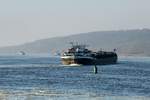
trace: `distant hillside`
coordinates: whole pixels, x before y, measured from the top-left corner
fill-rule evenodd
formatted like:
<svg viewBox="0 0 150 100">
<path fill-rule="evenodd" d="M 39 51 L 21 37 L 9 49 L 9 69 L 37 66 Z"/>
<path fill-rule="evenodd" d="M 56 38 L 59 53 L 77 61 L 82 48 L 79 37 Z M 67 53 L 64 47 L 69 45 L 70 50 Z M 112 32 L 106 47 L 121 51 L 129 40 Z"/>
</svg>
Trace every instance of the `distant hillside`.
<svg viewBox="0 0 150 100">
<path fill-rule="evenodd" d="M 44 39 L 35 41 L 36 42 L 27 43 L 22 45 L 16 46 L 6 47 L 0 48 L 0 53 L 16 53 L 20 51 L 24 51 L 30 53 L 50 53 L 57 50 L 61 51 L 62 50 L 66 49 L 70 46 L 69 43 L 69 42 L 74 41 L 72 42 L 77 42 L 85 44 L 88 44 L 90 49 L 98 49 L 109 50 L 109 51 L 114 49 L 115 48 L 116 48 L 118 53 L 122 55 L 137 55 L 146 56 L 150 56 L 150 30 L 148 29 L 145 29 L 141 30 L 129 30 L 111 31 L 99 31 L 95 32 L 83 33 L 75 35 L 72 35 L 64 37 L 60 37 Z"/>
</svg>

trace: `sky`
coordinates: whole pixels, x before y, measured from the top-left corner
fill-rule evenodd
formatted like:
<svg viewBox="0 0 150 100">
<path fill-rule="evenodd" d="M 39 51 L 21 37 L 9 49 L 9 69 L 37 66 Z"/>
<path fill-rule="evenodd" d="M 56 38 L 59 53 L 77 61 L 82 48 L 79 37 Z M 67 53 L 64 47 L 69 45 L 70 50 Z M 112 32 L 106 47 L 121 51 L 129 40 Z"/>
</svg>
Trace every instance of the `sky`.
<svg viewBox="0 0 150 100">
<path fill-rule="evenodd" d="M 112 30 L 133 29 L 150 28 L 150 0 L 0 0 L 0 47 L 5 46 L 17 45 L 41 39 L 59 36 L 64 36 L 68 35 L 81 33 L 95 31 Z"/>
</svg>

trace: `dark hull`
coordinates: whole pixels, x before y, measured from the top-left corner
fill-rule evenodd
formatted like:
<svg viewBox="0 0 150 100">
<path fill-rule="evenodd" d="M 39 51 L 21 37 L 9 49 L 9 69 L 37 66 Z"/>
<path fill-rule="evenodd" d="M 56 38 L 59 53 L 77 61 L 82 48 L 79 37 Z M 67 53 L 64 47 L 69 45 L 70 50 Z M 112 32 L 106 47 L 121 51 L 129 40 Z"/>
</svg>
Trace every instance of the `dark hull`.
<svg viewBox="0 0 150 100">
<path fill-rule="evenodd" d="M 82 58 L 68 58 L 66 59 L 62 58 L 62 63 L 65 65 L 75 64 L 88 65 L 96 65 L 94 64 L 99 65 L 109 64 L 113 64 L 117 63 L 117 57 L 109 57 L 107 58 L 96 59 Z"/>
</svg>

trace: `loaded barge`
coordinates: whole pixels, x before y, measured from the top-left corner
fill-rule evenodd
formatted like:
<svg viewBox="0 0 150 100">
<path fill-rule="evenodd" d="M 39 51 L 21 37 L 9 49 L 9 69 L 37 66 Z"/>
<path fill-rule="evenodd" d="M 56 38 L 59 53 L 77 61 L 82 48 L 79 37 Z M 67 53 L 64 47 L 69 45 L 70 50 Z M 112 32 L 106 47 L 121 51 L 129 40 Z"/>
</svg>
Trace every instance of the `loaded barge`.
<svg viewBox="0 0 150 100">
<path fill-rule="evenodd" d="M 118 59 L 117 55 L 115 51 L 111 52 L 105 51 L 99 50 L 101 51 L 93 52 L 93 51 L 86 48 L 88 46 L 86 45 L 82 45 L 71 43 L 72 46 L 67 51 L 63 53 L 61 57 L 62 61 L 63 64 L 66 65 L 76 64 L 81 65 L 98 65 L 109 64 L 113 64 L 117 63 L 117 59 Z"/>
</svg>

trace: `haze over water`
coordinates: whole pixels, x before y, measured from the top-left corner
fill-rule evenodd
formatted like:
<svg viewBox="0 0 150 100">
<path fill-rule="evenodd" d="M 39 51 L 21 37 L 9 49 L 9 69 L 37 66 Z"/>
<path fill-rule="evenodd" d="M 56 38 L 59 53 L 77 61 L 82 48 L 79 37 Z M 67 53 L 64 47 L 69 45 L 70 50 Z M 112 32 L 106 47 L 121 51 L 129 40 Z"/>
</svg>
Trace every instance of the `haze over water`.
<svg viewBox="0 0 150 100">
<path fill-rule="evenodd" d="M 78 99 L 85 100 L 89 99 L 90 100 L 100 100 L 98 99 L 107 100 L 149 100 L 150 92 L 150 57 L 143 57 L 139 58 L 135 57 L 123 57 L 119 58 L 118 64 L 112 65 L 104 65 L 98 66 L 98 74 L 93 74 L 93 66 L 61 66 L 60 58 L 56 57 L 32 56 L 1 56 L 0 59 L 0 99 L 3 100 L 58 100 L 56 99 L 64 100 L 68 100 L 72 99 L 76 100 Z"/>
<path fill-rule="evenodd" d="M 148 28 L 150 28 L 150 19 L 149 21 L 150 15 L 150 5 L 149 7 L 150 1 L 148 0 L 94 0 L 0 0 L 0 47 L 5 46 L 16 45 L 25 43 L 45 38 L 52 37 L 69 35 L 73 34 L 90 32 L 94 31 L 113 30 L 122 30 Z"/>
</svg>

